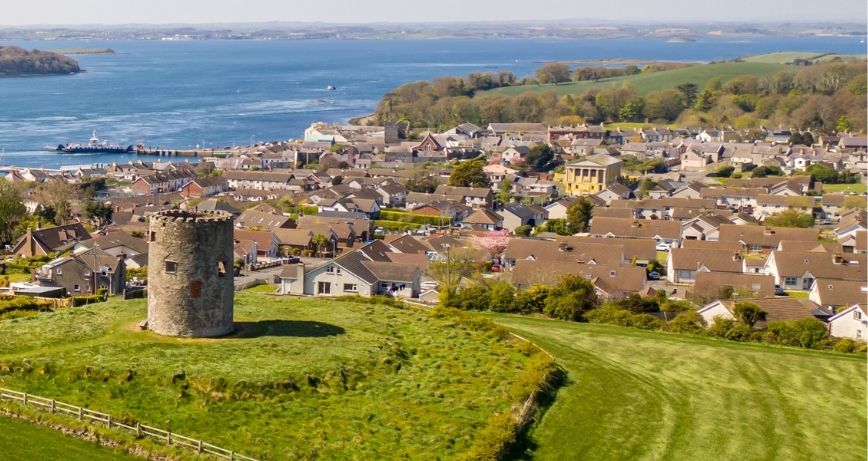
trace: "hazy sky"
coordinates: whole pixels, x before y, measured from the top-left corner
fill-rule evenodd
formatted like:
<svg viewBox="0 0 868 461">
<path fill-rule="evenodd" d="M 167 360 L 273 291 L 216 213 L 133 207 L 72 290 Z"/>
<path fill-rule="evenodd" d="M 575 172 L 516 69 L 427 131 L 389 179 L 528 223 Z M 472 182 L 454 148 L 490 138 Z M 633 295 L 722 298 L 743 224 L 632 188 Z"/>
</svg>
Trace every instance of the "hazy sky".
<svg viewBox="0 0 868 461">
<path fill-rule="evenodd" d="M 868 13 L 865 0 L 730 0 L 722 2 L 710 0 L 499 0 L 438 0 L 432 1 L 392 0 L 3 0 L 0 25 L 62 24 L 195 23 L 285 21 L 362 22 L 492 21 L 535 19 L 571 19 L 596 18 L 617 21 L 783 21 L 839 21 L 864 22 Z"/>
</svg>

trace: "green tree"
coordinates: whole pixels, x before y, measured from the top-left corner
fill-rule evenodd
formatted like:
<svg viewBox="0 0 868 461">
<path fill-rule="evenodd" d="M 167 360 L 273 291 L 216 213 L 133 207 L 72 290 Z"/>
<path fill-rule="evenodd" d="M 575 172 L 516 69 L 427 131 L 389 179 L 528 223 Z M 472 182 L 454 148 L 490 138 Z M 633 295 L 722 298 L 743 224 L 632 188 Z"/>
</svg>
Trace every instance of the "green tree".
<svg viewBox="0 0 868 461">
<path fill-rule="evenodd" d="M 579 197 L 576 201 L 567 211 L 566 216 L 566 222 L 571 233 L 581 232 L 585 232 L 588 230 L 590 221 L 592 216 L 593 204 L 585 197 Z"/>
<path fill-rule="evenodd" d="M 838 173 L 834 168 L 820 164 L 809 165 L 806 171 L 811 177 L 813 181 L 817 181 L 828 184 L 837 183 L 838 181 Z"/>
<path fill-rule="evenodd" d="M 533 171 L 539 172 L 546 171 L 551 167 L 554 160 L 554 150 L 547 144 L 538 144 L 532 147 L 526 156 L 526 163 L 531 169 Z"/>
<path fill-rule="evenodd" d="M 773 165 L 764 165 L 754 168 L 751 172 L 751 176 L 754 177 L 780 176 L 782 176 L 783 172 L 780 167 Z"/>
<path fill-rule="evenodd" d="M 314 247 L 316 251 L 317 255 L 321 255 L 328 246 L 330 242 L 330 240 L 326 235 L 322 234 L 315 234 L 311 239 L 311 243 Z"/>
<path fill-rule="evenodd" d="M 527 225 L 522 225 L 517 227 L 516 227 L 513 232 L 515 236 L 529 236 L 531 232 L 533 229 L 531 226 Z"/>
<path fill-rule="evenodd" d="M 696 101 L 694 105 L 695 109 L 702 112 L 706 112 L 710 110 L 713 106 L 714 102 L 714 96 L 711 90 L 705 89 L 699 96 Z"/>
<path fill-rule="evenodd" d="M 594 96 L 594 103 L 603 116 L 614 120 L 619 116 L 622 108 L 632 101 L 636 100 L 639 96 L 633 87 L 627 84 L 623 84 L 618 86 L 605 87 Z"/>
<path fill-rule="evenodd" d="M 741 322 L 751 328 L 753 328 L 756 323 L 760 321 L 765 321 L 767 313 L 760 308 L 757 304 L 747 302 L 745 303 L 736 303 L 733 314 Z"/>
<path fill-rule="evenodd" d="M 483 170 L 485 164 L 482 160 L 461 161 L 453 170 L 448 183 L 451 186 L 474 187 L 490 187 L 490 181 L 489 177 Z"/>
<path fill-rule="evenodd" d="M 643 98 L 639 97 L 621 107 L 618 114 L 620 119 L 624 121 L 637 121 L 643 119 L 645 107 L 645 102 Z"/>
<path fill-rule="evenodd" d="M 568 65 L 560 62 L 551 62 L 553 63 L 548 63 L 535 70 L 535 76 L 540 83 L 552 83 L 556 84 L 570 81 L 570 71 Z"/>
<path fill-rule="evenodd" d="M 106 203 L 95 200 L 90 200 L 85 207 L 85 213 L 86 217 L 97 225 L 97 227 L 102 227 L 110 223 L 112 218 L 113 212 L 112 206 Z"/>
<path fill-rule="evenodd" d="M 685 105 L 689 107 L 694 105 L 697 99 L 698 89 L 697 85 L 693 83 L 684 83 L 676 87 L 681 96 L 683 101 Z"/>
<path fill-rule="evenodd" d="M 498 190 L 495 196 L 495 201 L 497 205 L 502 206 L 508 204 L 512 201 L 512 193 L 513 181 L 507 178 L 503 178 L 498 185 Z"/>
<path fill-rule="evenodd" d="M 812 215 L 808 213 L 804 213 L 792 208 L 790 208 L 779 213 L 777 213 L 765 219 L 764 224 L 767 225 L 781 227 L 786 227 L 809 228 L 813 226 L 814 220 Z"/>
<path fill-rule="evenodd" d="M 838 118 L 835 128 L 836 132 L 841 133 L 850 132 L 851 128 L 851 124 L 848 118 L 844 115 Z"/>
<path fill-rule="evenodd" d="M 17 189 L 12 183 L 4 180 L 0 180 L 0 243 L 11 243 L 13 238 L 13 231 L 18 221 L 26 215 L 26 208 L 24 205 Z"/>
<path fill-rule="evenodd" d="M 675 120 L 685 107 L 681 96 L 676 90 L 666 90 L 656 91 L 648 94 L 645 98 L 645 104 L 644 113 L 646 117 L 653 120 L 658 119 L 668 121 Z"/>
<path fill-rule="evenodd" d="M 489 309 L 495 312 L 514 312 L 514 306 L 516 291 L 512 285 L 504 281 L 498 281 L 490 284 L 490 296 Z"/>
<path fill-rule="evenodd" d="M 545 301 L 544 313 L 551 317 L 563 320 L 571 320 L 575 321 L 582 320 L 585 312 L 596 307 L 598 303 L 594 285 L 588 280 L 578 275 L 564 275 L 556 286 L 550 290 Z"/>
</svg>

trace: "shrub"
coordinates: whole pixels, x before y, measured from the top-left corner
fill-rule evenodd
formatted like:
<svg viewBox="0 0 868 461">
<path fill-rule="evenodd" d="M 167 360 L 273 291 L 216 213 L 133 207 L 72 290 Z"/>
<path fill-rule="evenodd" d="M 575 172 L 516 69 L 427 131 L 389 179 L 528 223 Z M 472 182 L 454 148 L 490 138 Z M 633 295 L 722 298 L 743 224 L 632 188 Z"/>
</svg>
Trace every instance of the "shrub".
<svg viewBox="0 0 868 461">
<path fill-rule="evenodd" d="M 451 303 L 446 306 L 453 307 L 466 310 L 487 310 L 491 302 L 491 294 L 489 288 L 481 283 L 461 289 L 454 297 L 450 299 Z"/>
<path fill-rule="evenodd" d="M 705 320 L 695 311 L 691 310 L 680 313 L 671 321 L 666 325 L 666 329 L 673 332 L 692 333 L 699 333 L 704 331 L 706 326 Z"/>
<path fill-rule="evenodd" d="M 489 309 L 495 312 L 514 312 L 515 294 L 515 290 L 510 283 L 499 281 L 494 283 L 490 287 L 490 300 Z"/>
<path fill-rule="evenodd" d="M 585 312 L 596 307 L 598 301 L 595 288 L 589 280 L 577 275 L 566 275 L 560 279 L 558 285 L 551 290 L 545 301 L 544 313 L 554 318 L 565 320 L 582 320 Z"/>
<path fill-rule="evenodd" d="M 612 303 L 606 303 L 599 308 L 589 311 L 586 315 L 587 320 L 592 323 L 599 323 L 623 326 L 632 326 L 632 314 L 628 311 Z"/>
<path fill-rule="evenodd" d="M 659 329 L 663 326 L 663 322 L 659 319 L 647 313 L 642 313 L 633 315 L 630 320 L 630 326 L 637 328 L 649 330 L 654 330 Z"/>
<path fill-rule="evenodd" d="M 859 343 L 849 338 L 843 338 L 839 339 L 832 344 L 832 349 L 839 352 L 856 352 Z"/>
<path fill-rule="evenodd" d="M 28 297 L 18 296 L 8 299 L 0 299 L 0 314 L 16 311 L 39 311 L 50 310 L 51 304 Z"/>
<path fill-rule="evenodd" d="M 526 290 L 520 291 L 516 296 L 513 303 L 514 312 L 525 314 L 538 313 L 542 313 L 545 306 L 545 301 L 549 292 L 549 288 L 542 285 L 534 285 Z"/>
<path fill-rule="evenodd" d="M 810 319 L 801 319 L 789 321 L 778 321 L 769 323 L 767 328 L 763 336 L 763 340 L 770 343 L 789 346 L 793 346 L 809 348 L 815 348 L 819 347 L 822 341 L 828 338 L 828 332 L 824 323 L 816 319 L 812 318 Z"/>
<path fill-rule="evenodd" d="M 529 236 L 532 230 L 533 230 L 532 226 L 526 225 L 521 225 L 523 226 L 519 226 L 513 231 L 514 235 L 519 236 Z"/>
</svg>

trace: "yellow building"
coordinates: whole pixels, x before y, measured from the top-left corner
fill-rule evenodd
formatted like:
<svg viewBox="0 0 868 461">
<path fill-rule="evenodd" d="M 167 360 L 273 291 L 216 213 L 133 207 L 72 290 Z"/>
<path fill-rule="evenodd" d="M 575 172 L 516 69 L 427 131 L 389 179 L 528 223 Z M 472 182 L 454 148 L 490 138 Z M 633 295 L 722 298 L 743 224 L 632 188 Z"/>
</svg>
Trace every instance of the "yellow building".
<svg viewBox="0 0 868 461">
<path fill-rule="evenodd" d="M 598 154 L 567 163 L 564 168 L 564 173 L 556 175 L 556 179 L 564 185 L 565 193 L 572 196 L 591 195 L 606 189 L 610 185 L 615 183 L 620 175 L 622 162 L 621 160 L 605 154 Z"/>
</svg>

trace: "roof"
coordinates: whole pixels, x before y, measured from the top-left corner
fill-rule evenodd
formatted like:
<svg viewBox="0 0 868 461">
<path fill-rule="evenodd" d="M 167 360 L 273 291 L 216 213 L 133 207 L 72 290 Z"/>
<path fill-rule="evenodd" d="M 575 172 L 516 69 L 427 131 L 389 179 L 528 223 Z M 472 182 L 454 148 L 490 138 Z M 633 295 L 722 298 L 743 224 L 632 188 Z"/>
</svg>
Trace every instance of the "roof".
<svg viewBox="0 0 868 461">
<path fill-rule="evenodd" d="M 773 275 L 749 274 L 730 272 L 698 272 L 695 277 L 694 292 L 698 295 L 708 299 L 715 299 L 719 297 L 720 289 L 725 286 L 736 288 L 745 288 L 753 292 L 753 296 L 760 297 L 770 297 L 774 296 L 775 286 Z"/>
<path fill-rule="evenodd" d="M 545 261 L 549 263 L 558 262 L 565 262 L 587 264 L 591 263 L 596 264 L 619 265 L 622 260 L 623 249 L 617 245 L 605 243 L 593 243 L 563 240 L 555 241 L 519 238 L 512 238 L 508 242 L 503 254 L 504 258 L 510 260 L 528 260 Z"/>
<path fill-rule="evenodd" d="M 498 225 L 503 222 L 503 218 L 499 215 L 487 209 L 478 209 L 462 220 L 463 223 L 468 224 L 494 225 Z"/>
<path fill-rule="evenodd" d="M 720 231 L 718 239 L 723 242 L 740 242 L 746 245 L 759 245 L 763 247 L 774 247 L 778 245 L 781 240 L 808 241 L 817 242 L 819 235 L 819 229 L 813 229 L 778 227 L 748 225 L 722 224 L 719 229 Z"/>
<path fill-rule="evenodd" d="M 868 268 L 866 268 L 866 261 L 868 255 L 860 254 L 839 254 L 835 255 L 824 252 L 782 251 L 773 251 L 769 258 L 774 260 L 775 266 L 780 277 L 800 277 L 808 273 L 815 279 L 857 280 L 866 280 L 868 276 Z"/>
<path fill-rule="evenodd" d="M 764 323 L 812 318 L 827 318 L 832 315 L 830 311 L 821 307 L 807 299 L 787 297 L 769 297 L 765 298 L 755 298 L 721 301 L 728 309 L 732 310 L 736 303 L 753 303 L 759 306 L 767 315 Z M 762 327 L 764 322 L 759 322 L 757 326 Z"/>
<path fill-rule="evenodd" d="M 818 294 L 820 304 L 826 306 L 848 306 L 860 303 L 865 303 L 868 296 L 868 291 L 866 291 L 868 284 L 865 280 L 839 280 L 817 279 L 815 281 L 814 288 Z"/>
<path fill-rule="evenodd" d="M 588 166 L 592 166 L 605 167 L 623 163 L 621 159 L 605 154 L 596 154 L 577 160 L 570 162 L 566 164 L 567 167 Z"/>
<path fill-rule="evenodd" d="M 300 246 L 305 246 L 309 245 L 314 233 L 311 229 L 291 229 L 279 228 L 273 230 L 273 233 L 281 245 Z"/>
<path fill-rule="evenodd" d="M 515 203 L 511 203 L 504 206 L 502 211 L 499 213 L 508 212 L 524 220 L 533 219 L 538 215 L 544 214 L 545 210 L 538 206 Z"/>
<path fill-rule="evenodd" d="M 513 284 L 524 287 L 536 284 L 549 285 L 554 285 L 565 275 L 579 275 L 592 281 L 594 285 L 610 296 L 621 296 L 641 291 L 645 287 L 646 273 L 643 267 L 628 265 L 623 266 L 597 265 L 578 263 L 553 265 L 546 261 L 518 260 L 511 274 Z"/>
<path fill-rule="evenodd" d="M 386 262 L 374 261 L 364 261 L 362 264 L 376 277 L 378 281 L 382 281 L 405 282 L 412 283 L 419 269 L 416 265 L 397 263 L 390 261 Z"/>
<path fill-rule="evenodd" d="M 236 220 L 236 226 L 251 228 L 256 227 L 270 230 L 277 228 L 284 227 L 291 219 L 285 216 L 248 209 L 241 213 Z"/>
<path fill-rule="evenodd" d="M 679 239 L 681 235 L 681 228 L 680 223 L 676 221 L 658 220 L 642 220 L 623 218 L 595 217 L 591 220 L 590 234 L 604 236 L 610 234 L 616 237 L 641 238 L 651 239 L 657 237 L 672 239 Z"/>
<path fill-rule="evenodd" d="M 44 252 L 57 251 L 65 250 L 74 244 L 79 241 L 91 239 L 91 235 L 87 231 L 81 223 L 75 223 L 43 229 L 33 230 L 28 229 L 28 233 L 20 238 L 13 252 L 17 254 L 23 245 L 28 244 L 42 248 Z M 28 235 L 33 237 L 28 242 Z"/>
<path fill-rule="evenodd" d="M 687 270 L 698 271 L 704 268 L 712 272 L 730 272 L 741 273 L 743 268 L 742 259 L 740 254 L 724 250 L 710 249 L 697 249 L 671 248 L 669 259 L 674 270 Z"/>
<path fill-rule="evenodd" d="M 404 234 L 397 236 L 391 236 L 385 240 L 385 243 L 393 249 L 400 253 L 413 254 L 425 254 L 431 250 L 426 244 L 418 240 L 414 236 Z"/>
</svg>

